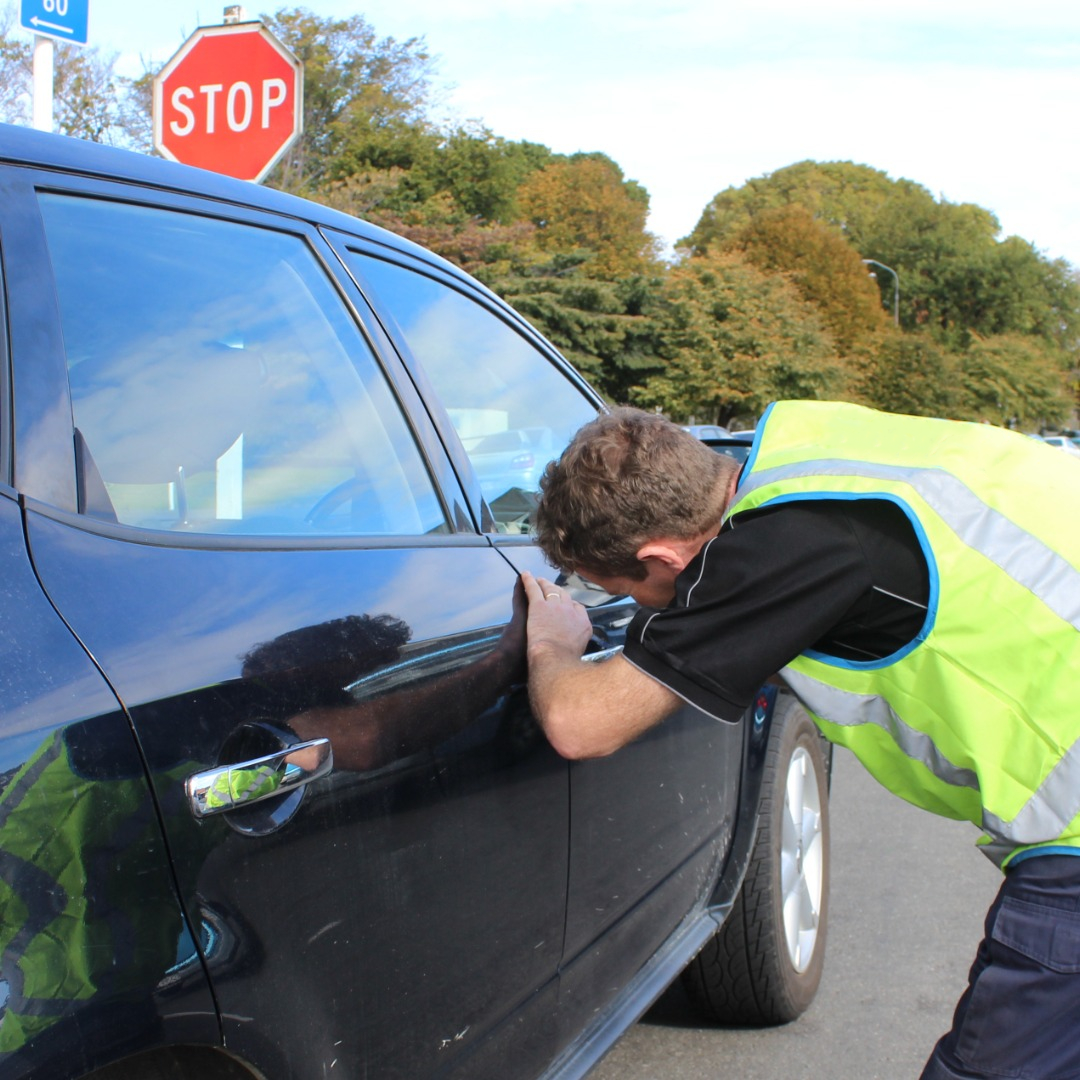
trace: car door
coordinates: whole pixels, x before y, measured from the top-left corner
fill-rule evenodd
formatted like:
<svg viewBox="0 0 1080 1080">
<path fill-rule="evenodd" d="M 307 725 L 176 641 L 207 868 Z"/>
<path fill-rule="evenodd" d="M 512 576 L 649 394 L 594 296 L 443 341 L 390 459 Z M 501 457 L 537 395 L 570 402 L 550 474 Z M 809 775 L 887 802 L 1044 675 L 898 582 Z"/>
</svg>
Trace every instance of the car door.
<svg viewBox="0 0 1080 1080">
<path fill-rule="evenodd" d="M 605 760 L 574 762 L 571 769 L 570 883 L 561 993 L 564 1036 L 571 1037 L 605 1000 L 622 987 L 704 897 L 717 872 L 733 828 L 739 791 L 743 733 L 738 726 L 721 724 L 688 706 L 637 742 Z M 338 248 L 379 309 L 418 378 L 430 380 L 478 476 L 484 516 L 498 549 L 516 569 L 555 577 L 528 535 L 529 520 L 545 465 L 560 453 L 578 428 L 596 414 L 599 402 L 578 379 L 556 363 L 533 333 L 493 300 L 433 267 L 407 263 L 342 239 Z M 601 653 L 619 648 L 635 608 L 630 599 L 611 597 L 573 578 L 564 582 L 588 608 L 594 624 L 594 649 Z"/>
<path fill-rule="evenodd" d="M 55 606 L 100 666 L 128 712 L 149 770 L 186 911 L 199 932 L 227 1048 L 269 1077 L 499 1075 L 506 1040 L 513 1037 L 523 1075 L 537 1070 L 554 1052 L 557 963 L 561 954 L 567 871 L 567 770 L 533 724 L 521 686 L 521 619 L 512 617 L 514 573 L 476 528 L 426 411 L 349 284 L 327 268 L 333 259 L 315 230 L 300 222 L 175 194 L 12 169 L 3 213 L 30 222 L 5 258 L 37 277 L 40 295 L 34 318 L 13 331 L 18 456 L 33 563 Z"/>
</svg>

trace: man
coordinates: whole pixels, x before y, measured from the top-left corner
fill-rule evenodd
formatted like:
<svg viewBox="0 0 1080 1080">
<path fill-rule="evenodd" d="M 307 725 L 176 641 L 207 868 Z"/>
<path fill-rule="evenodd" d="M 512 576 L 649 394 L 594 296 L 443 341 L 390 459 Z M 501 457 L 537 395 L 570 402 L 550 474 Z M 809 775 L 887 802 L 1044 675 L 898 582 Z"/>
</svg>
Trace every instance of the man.
<svg viewBox="0 0 1080 1080">
<path fill-rule="evenodd" d="M 777 671 L 831 740 L 849 747 L 887 788 L 918 806 L 980 826 L 982 850 L 1007 872 L 952 1026 L 927 1063 L 922 1080 L 985 1077 L 1080 1079 L 1080 469 L 1068 457 L 1020 436 L 982 425 L 890 415 L 839 403 L 780 402 L 769 408 L 743 471 L 659 416 L 619 409 L 587 425 L 545 474 L 537 517 L 538 542 L 552 564 L 643 604 L 629 628 L 624 654 L 600 665 L 579 662 L 590 629 L 585 611 L 551 582 L 526 575 L 530 691 L 538 717 L 557 751 L 574 759 L 611 753 L 660 721 L 685 699 L 723 721 L 736 722 L 760 684 Z"/>
</svg>

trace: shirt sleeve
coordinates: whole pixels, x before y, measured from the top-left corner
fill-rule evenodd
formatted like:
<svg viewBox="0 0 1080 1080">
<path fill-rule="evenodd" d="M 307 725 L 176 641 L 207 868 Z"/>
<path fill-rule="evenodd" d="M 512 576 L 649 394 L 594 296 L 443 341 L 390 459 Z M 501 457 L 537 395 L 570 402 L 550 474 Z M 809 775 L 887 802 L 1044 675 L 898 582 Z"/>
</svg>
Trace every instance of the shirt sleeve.
<svg viewBox="0 0 1080 1080">
<path fill-rule="evenodd" d="M 677 579 L 675 599 L 666 609 L 640 608 L 628 629 L 624 652 L 628 661 L 704 712 L 726 721 L 737 721 L 765 681 L 802 652 L 812 647 L 860 603 L 873 585 L 860 544 L 842 507 L 835 503 L 792 503 L 742 515 L 710 541 Z"/>
</svg>

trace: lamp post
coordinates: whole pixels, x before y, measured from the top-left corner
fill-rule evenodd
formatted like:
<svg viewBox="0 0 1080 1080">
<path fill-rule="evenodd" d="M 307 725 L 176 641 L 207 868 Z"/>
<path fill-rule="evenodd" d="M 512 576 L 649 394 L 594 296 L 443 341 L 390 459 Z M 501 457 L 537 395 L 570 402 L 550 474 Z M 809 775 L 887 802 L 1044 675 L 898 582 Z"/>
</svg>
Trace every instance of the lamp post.
<svg viewBox="0 0 1080 1080">
<path fill-rule="evenodd" d="M 894 282 L 894 322 L 899 327 L 899 278 L 897 272 L 890 267 L 874 259 L 862 259 L 863 264 L 871 264 L 887 271 L 893 276 Z M 871 271 L 871 276 L 875 276 Z"/>
</svg>

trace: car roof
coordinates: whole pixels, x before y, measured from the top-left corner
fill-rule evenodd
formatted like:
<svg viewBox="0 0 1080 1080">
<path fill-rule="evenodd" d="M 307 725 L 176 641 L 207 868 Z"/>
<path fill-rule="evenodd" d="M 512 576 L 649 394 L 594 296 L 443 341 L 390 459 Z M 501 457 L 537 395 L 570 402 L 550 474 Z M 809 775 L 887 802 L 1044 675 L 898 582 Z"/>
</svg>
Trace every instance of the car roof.
<svg viewBox="0 0 1080 1080">
<path fill-rule="evenodd" d="M 452 263 L 409 240 L 340 211 L 263 185 L 176 163 L 162 158 L 15 125 L 0 123 L 0 163 L 10 163 L 128 183 L 233 203 L 240 206 L 265 210 L 351 233 L 374 243 L 421 258 L 454 277 L 477 284 Z"/>
</svg>

